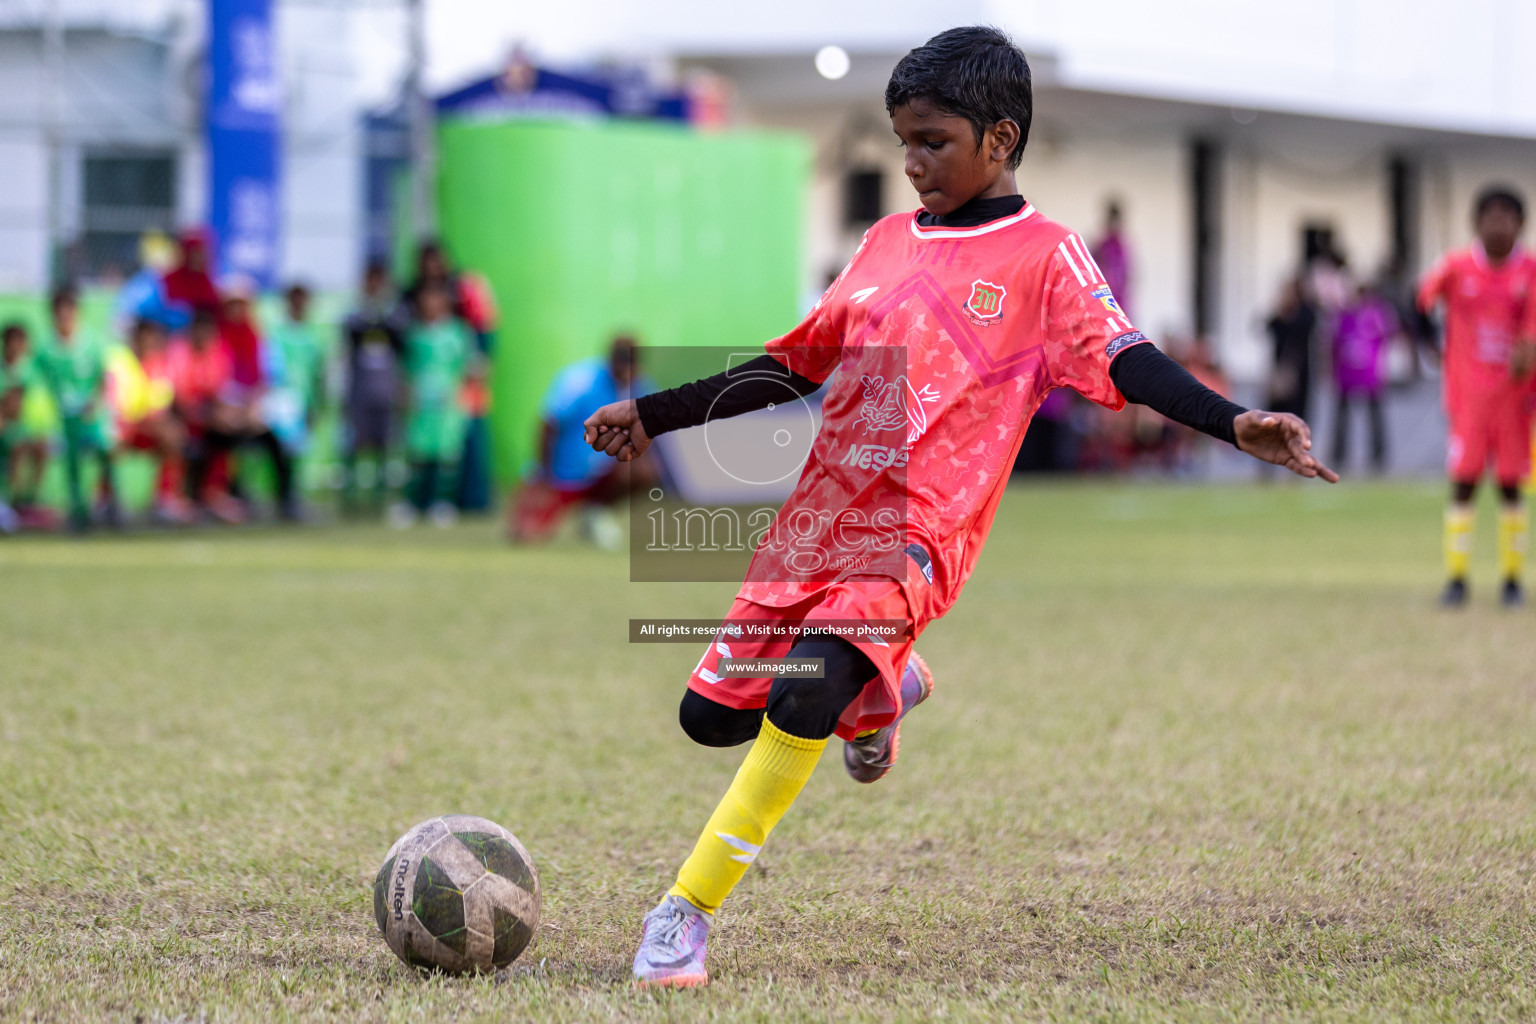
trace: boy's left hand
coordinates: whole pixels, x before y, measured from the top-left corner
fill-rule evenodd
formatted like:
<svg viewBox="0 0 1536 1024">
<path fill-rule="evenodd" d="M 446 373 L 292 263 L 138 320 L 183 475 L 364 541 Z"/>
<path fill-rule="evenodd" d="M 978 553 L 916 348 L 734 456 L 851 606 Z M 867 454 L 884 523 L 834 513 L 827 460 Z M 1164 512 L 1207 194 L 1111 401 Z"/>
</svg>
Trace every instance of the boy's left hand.
<svg viewBox="0 0 1536 1024">
<path fill-rule="evenodd" d="M 1309 427 L 1303 420 L 1292 414 L 1251 410 L 1235 417 L 1234 428 L 1237 447 L 1256 458 L 1285 467 L 1298 475 L 1309 478 L 1319 477 L 1332 484 L 1339 480 L 1339 475 L 1311 455 L 1311 436 Z"/>
</svg>

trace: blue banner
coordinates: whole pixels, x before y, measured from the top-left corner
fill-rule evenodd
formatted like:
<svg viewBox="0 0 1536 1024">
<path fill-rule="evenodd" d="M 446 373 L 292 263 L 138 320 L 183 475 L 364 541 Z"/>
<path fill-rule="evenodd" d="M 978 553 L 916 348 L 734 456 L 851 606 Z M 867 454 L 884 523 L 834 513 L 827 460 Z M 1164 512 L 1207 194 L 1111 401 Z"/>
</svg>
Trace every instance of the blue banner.
<svg viewBox="0 0 1536 1024">
<path fill-rule="evenodd" d="M 281 200 L 279 185 L 279 160 L 281 93 L 272 23 L 272 0 L 209 0 L 208 93 L 205 107 L 209 181 L 209 223 L 213 232 L 217 272 L 247 274 L 263 289 L 274 287 L 277 271 Z"/>
</svg>

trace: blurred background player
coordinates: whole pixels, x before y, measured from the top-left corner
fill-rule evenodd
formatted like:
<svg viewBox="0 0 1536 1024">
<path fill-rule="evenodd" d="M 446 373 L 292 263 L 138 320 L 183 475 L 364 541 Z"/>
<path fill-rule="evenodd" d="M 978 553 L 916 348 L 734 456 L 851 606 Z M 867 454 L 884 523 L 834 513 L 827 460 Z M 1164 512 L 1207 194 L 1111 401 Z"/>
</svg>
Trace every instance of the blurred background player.
<svg viewBox="0 0 1536 1024">
<path fill-rule="evenodd" d="M 279 519 L 296 522 L 300 517 L 293 477 L 293 457 L 268 420 L 267 397 L 270 391 L 268 346 L 261 335 L 254 311 L 255 282 L 241 275 L 232 275 L 225 281 L 224 295 L 218 327 L 218 338 L 228 357 L 229 377 L 220 400 L 229 408 L 223 426 L 203 434 L 214 455 L 211 467 L 216 479 L 227 475 L 229 494 L 243 500 L 243 486 L 238 472 L 222 469 L 239 450 L 254 447 L 266 452 L 271 460 Z"/>
<path fill-rule="evenodd" d="M 232 524 L 245 521 L 245 507 L 222 489 L 222 482 L 210 479 L 214 457 L 228 450 L 230 439 L 244 428 L 244 410 L 226 400 L 231 374 L 229 355 L 219 340 L 217 319 L 206 309 L 194 313 L 186 341 L 172 345 L 168 354 L 168 369 L 174 392 L 174 409 L 187 434 L 188 494 L 199 510 L 210 518 Z"/>
<path fill-rule="evenodd" d="M 417 319 L 406 331 L 404 361 L 409 397 L 404 446 L 413 469 L 406 502 L 395 506 L 391 515 L 392 524 L 401 527 L 412 526 L 420 515 L 428 513 L 435 525 L 448 526 L 456 520 L 456 509 L 448 500 L 463 444 L 466 414 L 461 402 L 466 375 L 476 372 L 475 345 L 468 326 L 453 314 L 452 300 L 446 284 L 428 280 L 416 290 Z"/>
<path fill-rule="evenodd" d="M 401 387 L 399 367 L 404 348 L 405 318 L 397 306 L 387 267 L 381 260 L 371 260 L 366 267 L 358 306 L 342 325 L 345 349 L 344 423 L 342 510 L 347 513 L 355 512 L 357 487 L 372 485 L 375 511 L 382 511 L 388 484 L 387 469 Z M 360 476 L 366 464 L 368 476 Z"/>
<path fill-rule="evenodd" d="M 179 262 L 179 249 L 175 242 L 159 231 L 147 231 L 139 240 L 140 269 L 125 282 L 116 300 L 115 319 L 119 330 L 126 336 L 133 330 L 135 321 L 142 319 L 154 320 L 173 332 L 184 330 L 190 320 L 190 309 L 184 305 L 172 303 L 167 292 L 165 277 Z"/>
<path fill-rule="evenodd" d="M 317 330 L 310 320 L 310 292 L 303 284 L 294 283 L 284 293 L 284 316 L 270 333 L 262 349 L 266 387 L 261 399 L 261 418 L 270 427 L 291 463 L 296 463 L 309 448 L 311 432 L 319 414 L 324 388 L 324 349 Z M 302 514 L 296 485 L 286 508 L 288 517 L 297 518 Z"/>
<path fill-rule="evenodd" d="M 62 432 L 71 529 L 79 533 L 89 529 L 93 521 L 85 490 L 84 461 L 93 457 L 98 464 L 99 518 L 109 526 L 120 526 L 121 518 L 116 496 L 113 460 L 114 441 L 106 398 L 106 352 L 102 341 L 80 327 L 77 297 L 72 289 L 62 288 L 54 293 L 50 302 L 51 332 L 34 359 L 37 373 L 57 408 Z"/>
<path fill-rule="evenodd" d="M 36 413 L 40 398 L 27 329 L 20 322 L 10 322 L 0 329 L 0 532 L 11 532 L 25 526 L 52 527 L 53 519 L 36 501 L 48 458 L 48 437 Z"/>
<path fill-rule="evenodd" d="M 1474 520 L 1473 496 L 1491 462 L 1502 500 L 1498 536 L 1501 601 L 1511 607 L 1523 604 L 1522 572 L 1528 527 L 1520 487 L 1530 470 L 1531 426 L 1530 344 L 1536 333 L 1528 316 L 1529 294 L 1536 281 L 1536 260 L 1518 244 L 1524 221 L 1523 200 L 1511 189 L 1492 186 L 1481 193 L 1474 206 L 1475 240 L 1467 247 L 1446 253 L 1425 277 L 1419 291 L 1419 307 L 1427 313 L 1440 303 L 1444 308 L 1444 403 L 1449 422 L 1447 465 L 1452 487 L 1444 524 L 1444 550 L 1448 580 L 1441 599 L 1448 608 L 1465 604 Z"/>
<path fill-rule="evenodd" d="M 1312 381 L 1312 341 L 1318 324 L 1318 312 L 1309 299 L 1301 278 L 1291 277 L 1284 283 L 1276 309 L 1266 323 L 1266 330 L 1271 340 L 1272 367 L 1267 384 L 1267 407 L 1273 411 L 1291 413 L 1303 419 L 1307 417 Z"/>
<path fill-rule="evenodd" d="M 414 276 L 403 294 L 405 307 L 414 314 L 419 307 L 419 298 L 424 288 L 440 285 L 449 295 L 452 315 L 469 328 L 479 359 L 474 361 L 478 365 L 489 358 L 493 347 L 497 312 L 491 289 L 483 277 L 472 272 L 462 274 L 452 266 L 441 241 L 429 238 L 419 244 Z M 483 374 L 475 373 L 465 379 L 461 404 L 464 415 L 461 453 L 456 457 L 457 475 L 451 494 L 457 507 L 464 510 L 481 511 L 488 509 L 491 501 L 489 474 L 489 436 L 486 416 L 489 406 L 489 390 Z"/>
<path fill-rule="evenodd" d="M 1130 247 L 1124 236 L 1122 210 L 1118 200 L 1111 200 L 1106 204 L 1104 228 L 1101 235 L 1092 245 L 1090 252 L 1122 309 L 1128 313 L 1132 310 L 1131 293 L 1132 261 Z"/>
<path fill-rule="evenodd" d="M 196 513 L 184 494 L 186 429 L 173 412 L 174 393 L 164 326 L 144 316 L 133 323 L 127 346 L 113 346 L 108 357 L 108 377 L 111 406 L 117 418 L 117 432 L 122 448 L 154 453 L 159 459 L 153 514 L 158 521 L 178 525 L 193 522 Z"/>
<path fill-rule="evenodd" d="M 567 512 L 579 506 L 584 512 L 583 531 L 589 538 L 608 548 L 619 543 L 618 528 L 602 511 L 635 490 L 653 485 L 657 478 L 653 457 L 621 465 L 589 447 L 584 438 L 584 419 L 595 408 L 638 396 L 648 390 L 638 383 L 639 350 L 635 340 L 624 335 L 614 340 L 606 357 L 594 357 L 568 366 L 557 375 L 545 396 L 540 426 L 538 474 L 520 488 L 510 507 L 509 535 L 514 542 L 539 541 L 552 535 Z"/>
<path fill-rule="evenodd" d="M 217 316 L 221 307 L 221 297 L 209 270 L 210 263 L 209 244 L 204 232 L 189 229 L 180 236 L 174 267 L 163 278 L 163 293 L 166 303 L 188 317 L 197 312 L 205 312 Z"/>
<path fill-rule="evenodd" d="M 1360 285 L 1353 298 L 1339 311 L 1333 331 L 1332 370 L 1337 396 L 1331 457 L 1337 467 L 1347 462 L 1350 412 L 1352 403 L 1363 403 L 1366 409 L 1370 439 L 1370 466 L 1377 474 L 1385 471 L 1387 458 L 1385 421 L 1382 403 L 1386 382 L 1386 362 L 1389 343 L 1398 331 L 1397 319 L 1389 302 L 1369 285 Z"/>
</svg>

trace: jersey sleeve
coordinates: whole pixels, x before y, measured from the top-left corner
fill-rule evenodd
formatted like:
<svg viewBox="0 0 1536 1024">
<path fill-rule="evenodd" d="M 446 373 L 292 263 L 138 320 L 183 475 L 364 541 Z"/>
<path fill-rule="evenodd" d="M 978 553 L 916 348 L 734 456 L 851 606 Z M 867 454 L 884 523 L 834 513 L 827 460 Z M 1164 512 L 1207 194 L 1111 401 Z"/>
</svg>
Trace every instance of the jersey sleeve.
<svg viewBox="0 0 1536 1024">
<path fill-rule="evenodd" d="M 876 229 L 872 227 L 864 236 L 853 257 L 813 306 L 801 323 L 788 333 L 765 343 L 767 353 L 794 373 L 820 384 L 826 380 L 837 366 L 841 356 L 842 339 L 835 314 L 839 304 L 847 301 L 845 283 L 865 252 Z"/>
<path fill-rule="evenodd" d="M 1069 235 L 1054 251 L 1045 276 L 1043 323 L 1048 370 L 1053 385 L 1070 387 L 1096 403 L 1116 411 L 1127 402 L 1110 377 L 1110 367 L 1117 355 L 1128 347 L 1150 341 L 1136 329 L 1118 303 L 1098 267 L 1077 235 Z"/>
<path fill-rule="evenodd" d="M 1524 300 L 1523 307 L 1516 333 L 1516 341 L 1523 343 L 1536 343 L 1536 294 L 1528 293 Z"/>
</svg>

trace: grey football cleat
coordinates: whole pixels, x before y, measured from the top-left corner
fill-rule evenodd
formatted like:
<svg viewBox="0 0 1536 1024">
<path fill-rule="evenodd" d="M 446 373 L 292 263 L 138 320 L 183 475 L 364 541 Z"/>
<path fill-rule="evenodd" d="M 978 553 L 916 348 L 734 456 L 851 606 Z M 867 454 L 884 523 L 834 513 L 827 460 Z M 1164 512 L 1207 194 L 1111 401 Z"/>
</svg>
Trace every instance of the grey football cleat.
<svg viewBox="0 0 1536 1024">
<path fill-rule="evenodd" d="M 900 723 L 907 713 L 930 696 L 933 689 L 933 680 L 930 670 L 921 656 L 914 652 L 910 656 L 903 674 L 901 690 L 901 711 L 894 722 L 867 735 L 844 741 L 844 761 L 847 772 L 857 783 L 872 783 L 884 777 L 896 763 L 899 751 Z"/>
<path fill-rule="evenodd" d="M 713 916 L 695 907 L 685 899 L 669 894 L 644 917 L 642 941 L 634 959 L 633 972 L 636 984 L 642 987 L 692 987 L 707 984 L 708 975 L 705 965 L 707 935 Z"/>
</svg>

